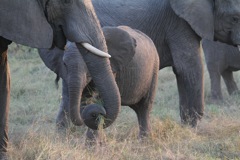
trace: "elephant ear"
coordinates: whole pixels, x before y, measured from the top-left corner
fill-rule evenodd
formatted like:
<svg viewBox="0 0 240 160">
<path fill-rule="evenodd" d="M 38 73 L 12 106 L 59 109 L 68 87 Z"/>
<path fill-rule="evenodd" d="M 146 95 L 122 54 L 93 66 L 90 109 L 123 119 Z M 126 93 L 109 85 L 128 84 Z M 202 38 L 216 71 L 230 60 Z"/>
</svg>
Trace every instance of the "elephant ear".
<svg viewBox="0 0 240 160">
<path fill-rule="evenodd" d="M 65 79 L 67 74 L 67 71 L 65 66 L 63 62 L 63 59 L 64 51 L 56 47 L 52 49 L 39 49 L 39 54 L 45 65 L 51 70 L 57 74 L 57 76 L 62 77 L 60 78 Z"/>
<path fill-rule="evenodd" d="M 47 21 L 44 14 L 43 10 L 41 6 L 37 0 L 0 0 L 0 36 L 20 44 L 26 45 L 31 47 L 42 48 L 50 48 L 52 45 L 53 36 L 53 32 L 51 27 Z"/>
<path fill-rule="evenodd" d="M 121 70 L 123 66 L 127 65 L 132 59 L 133 58 L 135 54 L 136 44 L 136 40 L 130 36 L 130 34 L 122 29 L 115 27 L 105 27 L 104 26 L 103 31 L 106 41 L 107 45 L 109 54 L 111 55 L 110 61 L 113 72 L 117 72 Z"/>
<path fill-rule="evenodd" d="M 213 5 L 213 1 L 211 0 L 170 0 L 170 3 L 172 8 L 177 15 L 185 20 L 189 23 L 192 28 L 200 37 L 212 40 L 214 36 L 214 18 Z"/>
</svg>

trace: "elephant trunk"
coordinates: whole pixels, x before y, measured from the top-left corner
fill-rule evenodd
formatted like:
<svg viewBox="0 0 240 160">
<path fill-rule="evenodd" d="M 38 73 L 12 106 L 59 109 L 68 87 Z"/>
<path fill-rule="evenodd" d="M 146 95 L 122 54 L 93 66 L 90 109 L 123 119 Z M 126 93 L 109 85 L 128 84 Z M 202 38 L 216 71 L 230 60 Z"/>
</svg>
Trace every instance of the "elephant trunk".
<svg viewBox="0 0 240 160">
<path fill-rule="evenodd" d="M 82 113 L 82 116 L 84 120 L 84 123 L 90 128 L 95 130 L 98 129 L 98 116 L 102 114 L 105 118 L 105 122 L 103 127 L 105 128 L 111 125 L 115 120 L 116 119 L 120 109 L 120 94 L 114 77 L 110 66 L 110 62 L 108 58 L 102 58 L 98 56 L 94 55 L 90 53 L 85 49 L 83 48 L 81 44 L 77 44 L 77 46 L 82 55 L 84 60 L 91 75 L 93 81 L 103 101 L 103 107 L 100 105 L 95 104 L 93 105 L 86 106 Z"/>
<path fill-rule="evenodd" d="M 85 81 L 86 81 L 86 77 L 84 75 L 82 76 L 81 74 L 77 75 L 74 73 L 75 71 L 71 73 L 70 73 L 68 82 L 69 84 L 69 89 L 68 87 L 69 93 L 69 101 L 70 111 L 69 109 L 71 119 L 74 125 L 81 126 L 83 123 L 82 119 L 80 115 L 80 105 L 82 93 L 84 87 L 82 86 Z M 69 67 L 69 70 L 75 70 L 77 69 L 73 66 L 74 67 Z M 76 72 L 78 72 L 77 70 Z"/>
<path fill-rule="evenodd" d="M 86 72 L 83 72 L 87 70 L 86 66 L 81 56 L 76 48 L 75 46 L 75 49 L 72 45 L 67 47 L 65 52 L 64 55 L 63 60 L 66 65 L 67 71 L 68 72 L 67 76 L 65 80 L 66 81 L 68 85 L 69 99 L 69 107 L 70 105 L 69 111 L 71 120 L 75 125 L 80 126 L 83 124 L 82 117 L 81 119 L 80 112 L 80 106 L 82 94 L 83 90 L 86 85 Z"/>
<path fill-rule="evenodd" d="M 112 124 L 116 118 L 119 112 L 120 108 L 120 96 L 118 88 L 111 70 L 110 63 L 108 58 L 104 58 L 91 54 L 87 49 L 83 48 L 81 44 L 77 44 L 78 48 L 74 45 L 67 46 L 64 56 L 64 61 L 67 67 L 68 75 L 66 81 L 68 82 L 70 114 L 71 119 L 74 124 L 79 126 L 83 124 L 83 120 L 86 125 L 90 128 L 95 130 L 98 129 L 98 116 L 101 115 L 105 117 L 105 122 L 103 127 L 105 128 Z M 82 111 L 82 115 L 80 115 L 80 106 L 82 94 L 83 90 L 87 84 L 87 71 L 89 71 L 91 75 L 93 81 L 103 101 L 103 106 L 96 104 L 89 105 L 85 107 Z"/>
<path fill-rule="evenodd" d="M 96 122 L 99 114 L 103 114 L 106 119 L 104 127 L 108 127 L 116 118 L 120 109 L 120 94 L 112 72 L 109 59 L 94 55 L 87 49 L 82 46 L 83 43 L 88 43 L 100 50 L 107 53 L 107 48 L 105 40 L 100 24 L 98 20 L 91 2 L 92 1 L 84 0 L 82 1 L 74 1 L 74 6 L 78 8 L 74 9 L 70 9 L 69 14 L 64 15 L 66 24 L 63 24 L 63 30 L 64 34 L 69 41 L 76 43 L 77 47 L 81 54 L 94 83 L 103 101 L 104 105 L 104 109 L 98 105 L 91 105 L 86 107 L 83 111 L 84 122 L 89 128 L 93 129 L 97 129 L 98 125 Z M 75 96 L 78 100 L 71 99 L 75 104 L 72 103 L 70 106 L 70 113 L 74 124 L 81 124 L 81 118 L 79 114 L 80 101 L 79 97 Z M 80 21 L 75 20 L 72 15 L 76 15 Z M 76 86 L 80 85 L 80 89 L 83 89 L 80 84 L 76 84 Z M 71 97 L 71 94 L 69 90 L 69 97 Z M 78 75 L 78 78 L 83 78 Z M 73 86 L 74 91 L 75 86 Z M 77 93 L 80 95 L 81 93 Z"/>
</svg>

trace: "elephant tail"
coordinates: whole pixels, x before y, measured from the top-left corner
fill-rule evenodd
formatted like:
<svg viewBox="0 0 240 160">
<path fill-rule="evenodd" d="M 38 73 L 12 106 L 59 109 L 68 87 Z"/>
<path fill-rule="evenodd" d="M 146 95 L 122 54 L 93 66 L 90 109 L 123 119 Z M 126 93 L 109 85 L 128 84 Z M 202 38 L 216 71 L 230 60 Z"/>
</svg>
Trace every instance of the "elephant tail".
<svg viewBox="0 0 240 160">
<path fill-rule="evenodd" d="M 61 76 L 57 75 L 55 81 L 55 86 L 58 90 L 59 88 L 59 83 L 58 83 L 60 79 L 60 77 Z"/>
</svg>

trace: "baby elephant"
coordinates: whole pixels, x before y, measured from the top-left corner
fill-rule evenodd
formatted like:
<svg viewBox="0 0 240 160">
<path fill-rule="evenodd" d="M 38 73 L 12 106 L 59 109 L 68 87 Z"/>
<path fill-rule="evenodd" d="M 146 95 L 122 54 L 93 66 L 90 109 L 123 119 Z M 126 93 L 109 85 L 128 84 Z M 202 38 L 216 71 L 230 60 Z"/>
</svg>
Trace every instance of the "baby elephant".
<svg viewBox="0 0 240 160">
<path fill-rule="evenodd" d="M 120 26 L 118 27 L 107 27 L 103 28 L 103 32 L 106 39 L 109 54 L 112 56 L 110 59 L 112 70 L 116 78 L 116 82 L 119 88 L 121 99 L 121 105 L 126 105 L 132 108 L 136 112 L 139 124 L 140 136 L 146 136 L 149 132 L 149 116 L 153 103 L 157 86 L 159 65 L 159 59 L 157 51 L 151 39 L 141 32 L 130 28 L 126 26 Z M 91 119 L 95 119 L 94 123 L 96 123 L 96 114 L 101 113 L 103 116 L 107 111 L 102 108 L 97 111 L 88 110 L 86 99 L 93 96 L 95 91 L 94 85 L 89 74 L 85 63 L 81 55 L 75 45 L 75 43 L 68 43 L 64 52 L 56 48 L 52 50 L 40 50 L 39 54 L 46 65 L 63 79 L 62 103 L 61 104 L 57 119 L 57 123 L 58 127 L 67 127 L 69 120 L 69 105 L 73 105 L 79 107 L 81 101 L 81 108 L 84 108 L 81 114 L 85 124 L 90 128 L 96 129 L 93 131 L 89 129 L 87 133 L 87 138 L 94 138 L 97 128 L 93 127 L 97 124 L 93 124 Z M 68 92 L 70 87 L 74 87 L 76 92 Z M 89 117 L 84 116 L 84 112 L 92 112 Z M 106 92 L 111 92 L 110 90 L 106 90 Z"/>
<path fill-rule="evenodd" d="M 217 100 L 222 100 L 223 98 L 221 90 L 221 76 L 222 76 L 225 82 L 228 92 L 230 95 L 239 91 L 233 76 L 233 71 L 238 71 L 240 68 L 240 53 L 237 47 L 232 46 L 218 42 L 216 42 L 208 40 L 203 40 L 203 48 L 205 56 L 207 67 L 211 81 L 211 93 L 212 99 Z"/>
</svg>

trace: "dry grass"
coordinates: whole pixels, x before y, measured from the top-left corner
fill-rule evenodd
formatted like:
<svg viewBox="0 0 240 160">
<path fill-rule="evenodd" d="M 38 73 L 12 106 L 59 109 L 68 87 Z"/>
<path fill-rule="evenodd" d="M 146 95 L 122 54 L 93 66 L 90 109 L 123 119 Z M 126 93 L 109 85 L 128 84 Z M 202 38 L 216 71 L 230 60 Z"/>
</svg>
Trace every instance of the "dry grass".
<svg viewBox="0 0 240 160">
<path fill-rule="evenodd" d="M 209 104 L 208 96 L 209 94 L 209 79 L 206 71 L 205 78 L 206 83 L 205 87 L 206 98 L 205 115 L 202 121 L 195 130 L 186 126 L 181 126 L 180 122 L 178 106 L 178 95 L 176 85 L 175 78 L 170 68 L 165 69 L 160 71 L 158 91 L 151 117 L 152 131 L 148 139 L 138 140 L 138 129 L 136 116 L 134 112 L 127 107 L 123 107 L 121 112 L 116 122 L 104 132 L 104 143 L 100 146 L 89 147 L 85 146 L 85 127 L 71 127 L 67 135 L 56 133 L 55 128 L 55 119 L 61 98 L 61 87 L 57 90 L 54 84 L 55 75 L 45 67 L 35 50 L 24 47 L 19 49 L 12 45 L 9 56 L 12 78 L 12 88 L 9 127 L 10 142 L 9 147 L 9 155 L 12 160 L 93 160 L 101 159 L 104 160 L 141 160 L 150 159 L 157 160 L 161 159 L 165 160 L 191 160 L 240 159 L 240 106 L 239 108 L 240 101 L 238 95 L 230 97 L 224 92 L 226 99 L 224 103 L 216 104 Z M 238 80 L 240 75 L 236 74 Z"/>
</svg>

